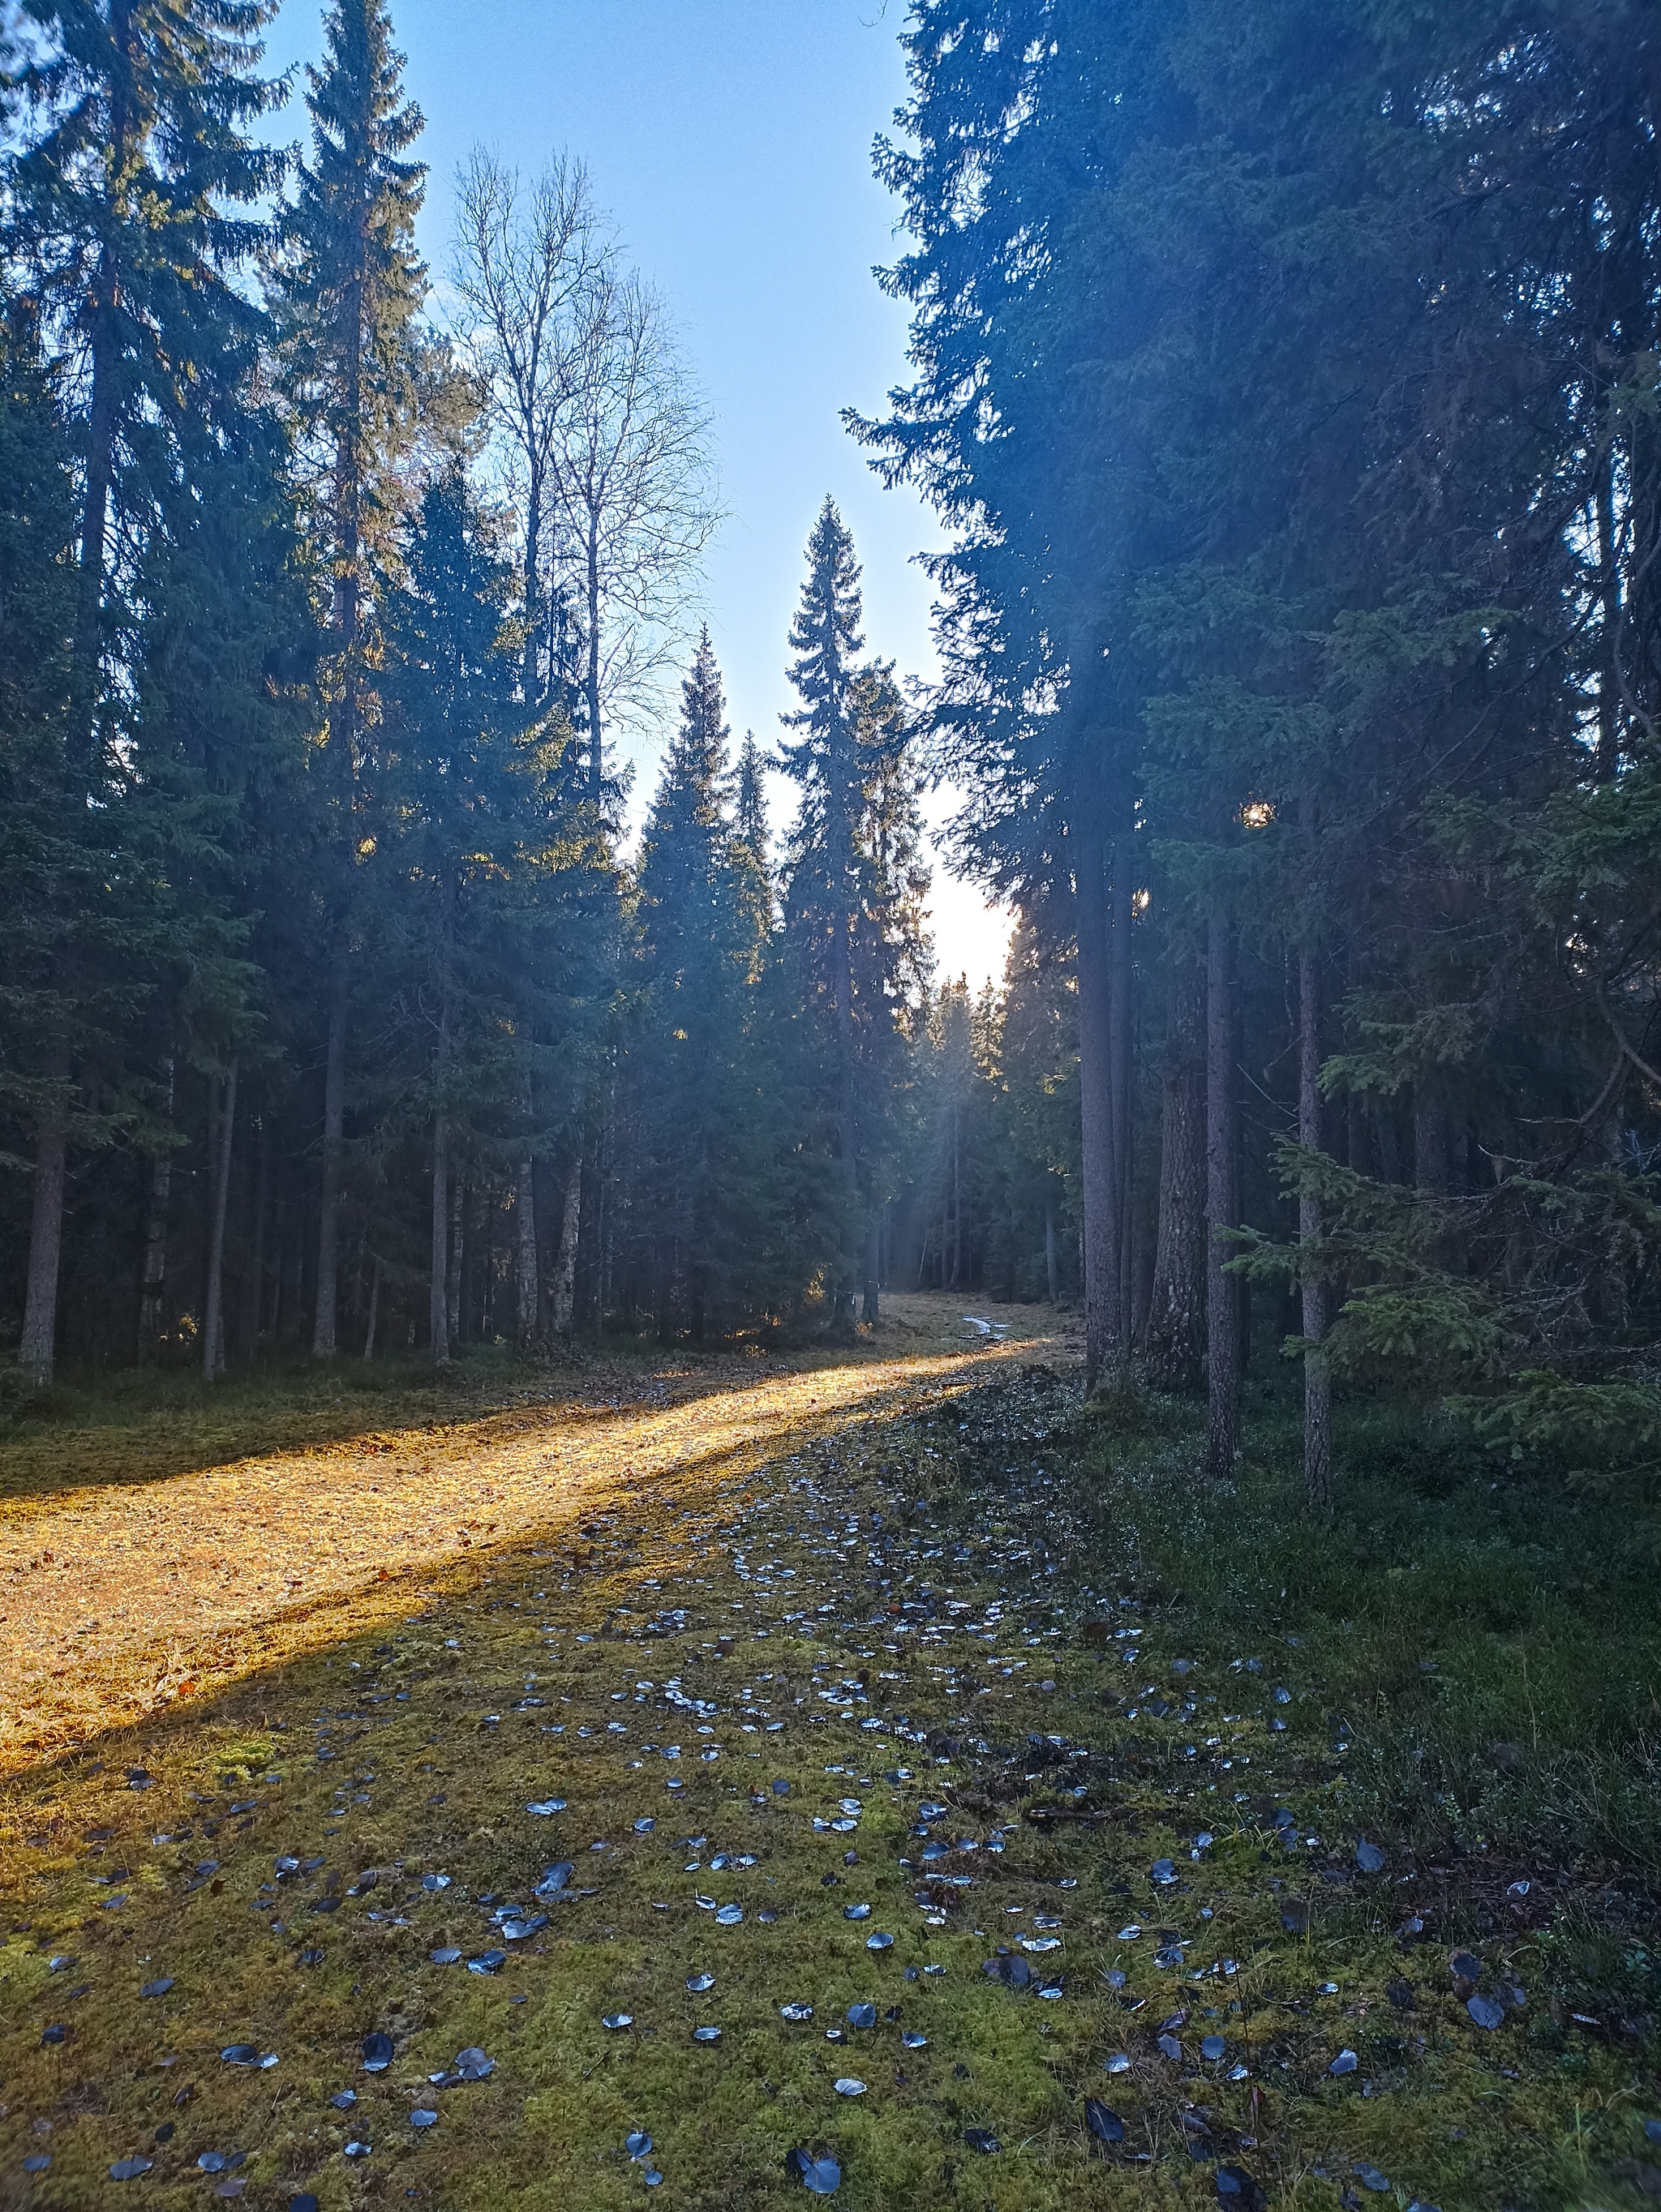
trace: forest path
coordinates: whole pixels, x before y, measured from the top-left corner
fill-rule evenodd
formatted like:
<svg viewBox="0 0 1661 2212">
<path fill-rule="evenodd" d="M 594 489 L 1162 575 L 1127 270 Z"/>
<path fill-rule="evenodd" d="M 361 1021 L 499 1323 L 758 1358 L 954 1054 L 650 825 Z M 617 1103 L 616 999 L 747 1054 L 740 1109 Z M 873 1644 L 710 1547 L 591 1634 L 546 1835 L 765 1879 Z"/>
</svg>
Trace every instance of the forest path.
<svg viewBox="0 0 1661 2212">
<path fill-rule="evenodd" d="M 435 1596 L 457 1567 L 541 1532 L 554 1533 L 656 1476 L 693 1470 L 744 1445 L 770 1449 L 788 1434 L 809 1438 L 855 1420 L 891 1416 L 914 1397 L 1015 1360 L 1069 1356 L 1049 1309 L 1001 1307 L 940 1294 L 891 1297 L 878 1337 L 847 1354 L 695 1362 L 672 1358 L 656 1370 L 600 1369 L 577 1397 L 569 1373 L 555 1372 L 547 1395 L 437 1421 L 401 1425 L 146 1480 L 130 1463 L 110 1466 L 112 1480 L 0 1501 L 0 1775 L 54 1753 L 403 1614 Z"/>
<path fill-rule="evenodd" d="M 410 2201 L 472 2212 L 626 2212 L 649 2189 L 682 2212 L 772 2212 L 831 2190 L 849 2212 L 1316 2212 L 1365 2199 L 1484 2211 L 1629 2201 L 1580 2189 L 1585 2114 L 1614 2113 L 1629 2142 L 1646 2112 L 1632 2053 L 1602 2039 L 1561 2068 L 1535 1928 L 1555 1890 L 1494 1851 L 1433 1863 L 1402 1838 L 1360 1833 L 1347 1802 L 1344 1647 L 1265 1538 L 1151 1477 L 1151 1461 L 1082 1410 L 1050 1341 L 951 1340 L 971 1324 L 940 1301 L 901 1307 L 878 1351 L 737 1385 L 732 1364 L 607 1377 L 587 1405 L 520 1404 L 381 1452 L 374 1439 L 19 1505 L 39 1544 L 166 1501 L 186 1527 L 106 1557 L 67 1553 L 125 1613 L 134 1656 L 177 1596 L 159 1569 L 210 1519 L 214 1544 L 310 1560 L 309 1528 L 352 1499 L 321 1567 L 334 1593 L 283 1608 L 277 1573 L 195 1637 L 222 1675 L 124 1724 L 95 1672 L 46 1680 L 49 1697 L 109 1698 L 106 1729 L 0 1782 L 0 2206 L 78 2212 L 139 2177 L 151 2212 L 227 2201 L 307 2212 Z M 1242 1585 L 1272 1576 L 1255 1611 L 1204 1569 L 1218 1543 Z M 411 1571 L 378 1577 L 405 1529 Z M 482 1542 L 438 1548 L 468 1518 Z"/>
</svg>

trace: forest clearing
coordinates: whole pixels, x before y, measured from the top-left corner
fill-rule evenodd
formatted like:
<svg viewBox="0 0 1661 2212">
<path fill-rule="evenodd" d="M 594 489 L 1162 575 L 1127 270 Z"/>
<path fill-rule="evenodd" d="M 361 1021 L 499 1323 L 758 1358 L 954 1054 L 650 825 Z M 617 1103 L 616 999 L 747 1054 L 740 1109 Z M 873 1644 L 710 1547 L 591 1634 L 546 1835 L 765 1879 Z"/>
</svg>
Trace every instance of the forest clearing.
<svg viewBox="0 0 1661 2212">
<path fill-rule="evenodd" d="M 140 2180 L 153 2203 L 534 2204 L 771 2205 L 832 2188 L 853 2207 L 1408 2203 L 1641 2203 L 1649 2172 L 1644 1922 L 1658 1832 L 1652 1779 L 1620 1743 L 1657 1639 L 1600 1528 L 1541 1496 L 1501 1516 L 1477 1481 L 1425 1508 L 1399 1470 L 1316 1531 L 1295 1505 L 1295 1418 L 1264 1401 L 1238 1486 L 1200 1500 L 1180 1478 L 1195 1416 L 1167 1401 L 1130 1432 L 1080 1406 L 1076 1346 L 1033 1311 L 903 1297 L 869 1348 L 738 1378 L 733 1358 L 486 1373 L 440 1409 L 428 1385 L 319 1404 L 219 1405 L 202 1468 L 179 1465 L 184 1423 L 55 1424 L 3 1454 L 5 1539 L 54 1556 L 5 1578 L 9 1680 L 16 1682 L 36 1578 L 82 1565 L 130 1617 L 25 1701 L 48 1751 L 12 1741 L 4 1796 L 1 2174 L 9 2203 L 79 2208 Z M 166 1540 L 111 1510 L 184 1484 Z M 333 1512 L 300 1595 L 283 1572 L 301 1528 Z M 220 1584 L 208 1548 L 265 1576 L 263 1595 Z M 131 1546 L 125 1589 L 102 1561 L 113 1541 Z M 312 1433 L 262 1450 L 274 1416 Z M 163 1645 L 191 1675 L 152 1679 Z"/>
</svg>

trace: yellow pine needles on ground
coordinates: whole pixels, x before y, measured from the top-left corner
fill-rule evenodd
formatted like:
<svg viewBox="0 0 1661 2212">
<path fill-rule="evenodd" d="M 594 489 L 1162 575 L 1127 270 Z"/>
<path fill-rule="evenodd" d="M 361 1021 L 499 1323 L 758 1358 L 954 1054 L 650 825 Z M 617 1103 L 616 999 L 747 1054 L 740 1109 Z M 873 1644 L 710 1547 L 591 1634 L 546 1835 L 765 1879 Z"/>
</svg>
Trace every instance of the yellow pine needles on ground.
<svg viewBox="0 0 1661 2212">
<path fill-rule="evenodd" d="M 794 1364 L 724 1359 L 664 1375 L 605 1370 L 586 1402 L 556 1369 L 545 1402 L 455 1411 L 447 1418 L 142 1479 L 143 1464 L 64 1492 L 43 1489 L 33 1463 L 52 1455 L 37 1444 L 0 1510 L 0 1775 L 103 1730 L 136 1723 L 177 1699 L 222 1689 L 250 1668 L 268 1667 L 405 1610 L 462 1558 L 569 1518 L 617 1490 L 787 1430 L 873 1413 L 917 1383 L 1033 1350 L 1032 1311 L 1014 1312 L 1020 1339 L 966 1346 L 961 1303 L 916 1296 L 895 1301 L 879 1341 L 833 1364 L 819 1356 Z"/>
</svg>

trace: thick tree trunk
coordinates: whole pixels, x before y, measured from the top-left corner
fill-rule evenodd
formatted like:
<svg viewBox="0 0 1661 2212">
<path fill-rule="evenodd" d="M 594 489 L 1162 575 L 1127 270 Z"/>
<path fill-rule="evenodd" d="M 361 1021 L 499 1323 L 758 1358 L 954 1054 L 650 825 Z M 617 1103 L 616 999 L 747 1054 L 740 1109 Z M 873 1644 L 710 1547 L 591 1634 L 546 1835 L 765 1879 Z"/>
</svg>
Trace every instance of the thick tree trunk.
<svg viewBox="0 0 1661 2212">
<path fill-rule="evenodd" d="M 53 1375 L 58 1294 L 65 1188 L 69 1114 L 67 1048 L 55 1049 L 47 1072 L 54 1090 L 38 1111 L 25 1309 L 18 1363 L 27 1378 L 39 1389 L 50 1384 Z"/>
<path fill-rule="evenodd" d="M 343 1164 L 348 975 L 347 955 L 343 945 L 338 955 L 331 1000 L 326 1052 L 321 1200 L 319 1218 L 315 1302 L 312 1351 L 314 1358 L 331 1358 L 336 1351 L 338 1217 Z"/>
<path fill-rule="evenodd" d="M 551 1328 L 555 1337 L 569 1340 L 573 1332 L 577 1254 L 581 1202 L 581 1167 L 580 1153 L 573 1161 L 564 1190 L 559 1246 L 551 1300 Z"/>
<path fill-rule="evenodd" d="M 1305 948 L 1299 956 L 1299 1143 L 1307 1149 L 1323 1149 L 1323 1110 L 1319 1084 L 1321 999 L 1319 963 L 1314 952 Z M 1326 1352 L 1307 1348 L 1305 1354 L 1305 1477 L 1306 1495 L 1311 1504 L 1324 1510 L 1331 1499 L 1331 1387 Z M 1302 1283 L 1302 1332 L 1308 1347 L 1322 1345 L 1328 1327 L 1328 1289 L 1325 1282 L 1305 1277 Z M 1319 1237 L 1323 1224 L 1320 1199 L 1306 1192 L 1299 1198 L 1299 1237 L 1305 1241 Z"/>
<path fill-rule="evenodd" d="M 1119 1364 L 1123 1337 L 1117 1193 L 1113 1120 L 1114 1058 L 1111 973 L 1108 941 L 1104 849 L 1099 836 L 1081 831 L 1074 866 L 1081 1114 L 1086 1391 L 1092 1389 Z"/>
<path fill-rule="evenodd" d="M 1187 1391 L 1199 1387 L 1206 1353 L 1207 1202 L 1206 970 L 1195 960 L 1176 968 L 1169 984 L 1162 1087 L 1162 1135 L 1157 1252 L 1143 1353 L 1150 1378 L 1160 1389 Z"/>
<path fill-rule="evenodd" d="M 156 1356 L 166 1322 L 166 1261 L 172 1163 L 172 1150 L 162 1147 L 152 1158 L 149 1189 L 145 1247 L 137 1335 L 137 1356 L 140 1365 L 150 1364 Z M 165 1060 L 167 1117 L 171 1121 L 174 1096 L 174 1061 L 170 1054 Z"/>
<path fill-rule="evenodd" d="M 1233 1249 L 1219 1232 L 1238 1225 L 1237 1082 L 1233 1006 L 1233 946 L 1232 928 L 1225 918 L 1214 917 L 1208 925 L 1207 959 L 1207 1311 L 1208 1417 L 1207 1467 L 1214 1480 L 1231 1476 L 1239 1452 L 1239 1406 L 1241 1362 L 1238 1279 L 1224 1271 Z"/>
<path fill-rule="evenodd" d="M 448 1312 L 448 1262 L 447 1243 L 450 1204 L 448 1184 L 448 1131 L 447 1116 L 441 1109 L 433 1117 L 429 1292 L 429 1343 L 434 1363 L 445 1365 L 450 1359 Z"/>
<path fill-rule="evenodd" d="M 519 1167 L 515 1193 L 516 1237 L 516 1345 L 520 1352 L 532 1352 L 537 1341 L 539 1304 L 538 1267 L 534 1191 L 534 1163 L 528 1151 Z"/>
<path fill-rule="evenodd" d="M 223 1320 L 223 1255 L 238 1085 L 238 1064 L 233 1060 L 223 1082 L 218 1121 L 216 1153 L 213 1166 L 212 1211 L 204 1311 L 203 1355 L 204 1380 L 211 1382 L 222 1378 L 226 1367 Z"/>
</svg>

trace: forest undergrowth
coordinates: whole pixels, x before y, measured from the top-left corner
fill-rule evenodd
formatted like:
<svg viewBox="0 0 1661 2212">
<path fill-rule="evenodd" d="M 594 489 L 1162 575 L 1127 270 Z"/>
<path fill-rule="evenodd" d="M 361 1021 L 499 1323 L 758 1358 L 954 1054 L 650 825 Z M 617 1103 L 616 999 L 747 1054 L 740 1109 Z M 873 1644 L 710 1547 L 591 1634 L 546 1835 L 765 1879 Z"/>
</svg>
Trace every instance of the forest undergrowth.
<svg viewBox="0 0 1661 2212">
<path fill-rule="evenodd" d="M 916 1368 L 904 1399 L 781 1407 L 755 1433 L 588 1487 L 569 1510 L 445 1559 L 421 1586 L 336 1607 L 328 1638 L 15 1775 L 0 1808 L 0 2202 L 50 2211 L 108 2202 L 441 2205 L 764 2206 L 832 2189 L 849 2206 L 1373 2205 L 1625 2212 L 1656 2189 L 1653 1721 L 1658 1643 L 1646 1579 L 1607 1506 L 1494 1479 L 1389 1410 L 1348 1416 L 1334 1516 L 1311 1522 L 1295 1499 L 1295 1429 L 1271 1388 L 1250 1409 L 1246 1468 L 1233 1485 L 1200 1487 L 1198 1417 L 1177 1400 L 1092 1413 L 1070 1375 L 1013 1346 L 991 1374 Z"/>
</svg>

